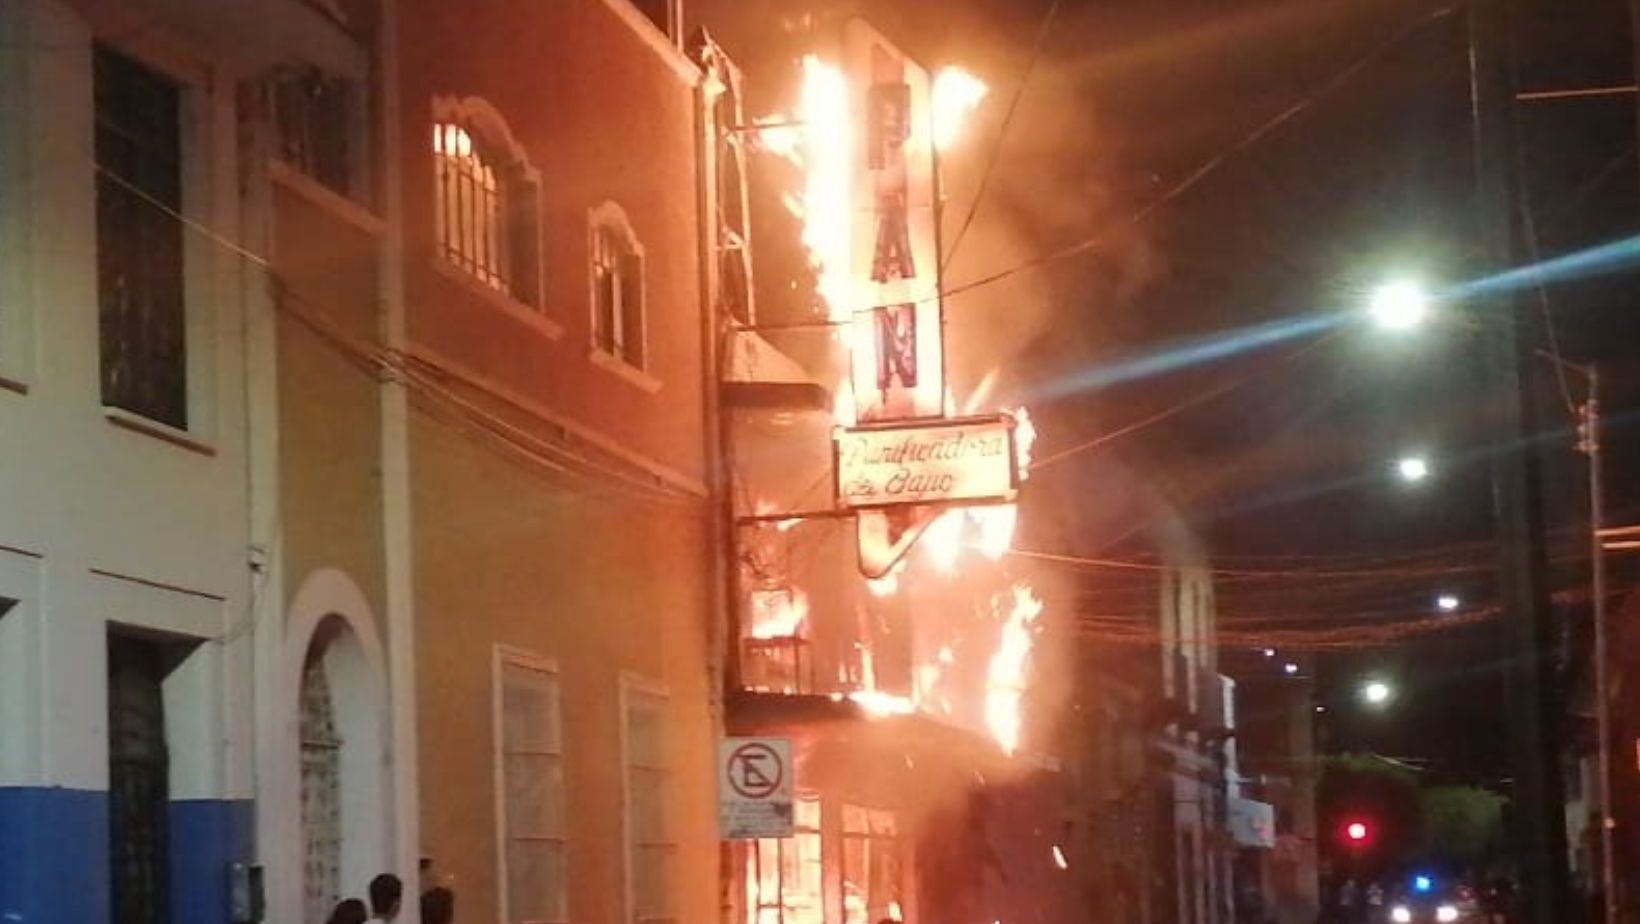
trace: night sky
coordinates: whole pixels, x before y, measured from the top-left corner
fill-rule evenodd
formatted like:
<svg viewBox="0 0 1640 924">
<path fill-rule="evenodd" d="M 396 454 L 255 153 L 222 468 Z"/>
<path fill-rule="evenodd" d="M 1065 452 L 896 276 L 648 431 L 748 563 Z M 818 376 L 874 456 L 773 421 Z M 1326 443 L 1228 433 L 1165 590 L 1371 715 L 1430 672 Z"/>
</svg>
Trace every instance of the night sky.
<svg viewBox="0 0 1640 924">
<path fill-rule="evenodd" d="M 1440 287 L 1487 275 L 1476 248 L 1464 6 L 1432 0 L 902 0 L 865 4 L 707 4 L 707 20 L 729 50 L 767 77 L 769 60 L 794 64 L 815 12 L 861 12 L 925 64 L 967 64 L 992 86 L 963 147 L 945 159 L 947 289 L 1085 241 L 1082 251 L 947 299 L 947 350 L 959 396 L 988 371 L 1000 373 L 993 403 L 1028 402 L 1043 428 L 1039 459 L 1129 427 L 1132 432 L 1058 461 L 1024 493 L 1024 535 L 1036 549 L 1137 560 L 1148 553 L 1132 506 L 1103 494 L 1115 469 L 1138 474 L 1192 515 L 1221 569 L 1291 574 L 1220 578 L 1221 623 L 1283 618 L 1306 626 L 1429 616 L 1438 592 L 1460 593 L 1466 609 L 1490 606 L 1493 557 L 1487 426 L 1494 400 L 1481 386 L 1472 306 L 1409 338 L 1346 323 L 1207 361 L 1198 346 L 1359 308 L 1374 284 L 1406 274 Z M 1497 782 L 1504 773 L 1505 722 L 1494 622 L 1393 647 L 1324 654 L 1314 664 L 1323 703 L 1325 745 L 1425 760 L 1443 777 Z M 1631 95 L 1523 105 L 1519 147 L 1538 252 L 1553 256 L 1640 231 L 1640 160 L 1635 153 L 1635 98 Z M 1603 364 L 1610 521 L 1640 522 L 1640 345 L 1635 268 L 1522 296 L 1525 326 L 1543 350 L 1551 347 L 1545 312 L 1565 358 Z M 1524 90 L 1631 84 L 1628 12 L 1621 0 L 1519 0 L 1517 84 Z M 1547 520 L 1555 532 L 1555 589 L 1574 592 L 1586 579 L 1583 474 L 1561 389 L 1546 363 L 1533 368 Z M 1352 693 L 1368 673 L 1394 679 L 1400 694 L 1389 711 L 1362 710 Z M 1410 449 L 1428 453 L 1436 474 L 1417 487 L 1396 483 L 1391 462 Z M 764 80 L 753 88 L 752 115 L 773 113 L 795 89 Z M 764 303 L 806 286 L 769 273 L 774 254 L 758 254 Z M 1101 590 L 1122 590 L 1123 572 L 1083 569 L 1070 577 Z M 1314 575 L 1325 570 L 1368 570 L 1354 579 Z M 1560 618 L 1587 619 L 1575 601 Z"/>
</svg>

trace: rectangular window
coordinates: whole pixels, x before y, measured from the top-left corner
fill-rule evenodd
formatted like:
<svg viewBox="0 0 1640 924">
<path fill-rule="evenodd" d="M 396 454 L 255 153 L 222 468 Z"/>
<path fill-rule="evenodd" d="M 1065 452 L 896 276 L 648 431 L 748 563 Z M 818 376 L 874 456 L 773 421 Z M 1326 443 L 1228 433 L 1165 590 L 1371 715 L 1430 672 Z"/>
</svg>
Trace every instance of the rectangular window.
<svg viewBox="0 0 1640 924">
<path fill-rule="evenodd" d="M 627 682 L 623 686 L 623 737 L 626 795 L 626 819 L 628 890 L 630 900 L 629 921 L 637 924 L 674 920 L 672 901 L 674 863 L 677 846 L 673 838 L 669 818 L 669 792 L 671 781 L 666 738 L 667 699 L 664 695 Z"/>
<path fill-rule="evenodd" d="M 351 195 L 354 187 L 352 143 L 353 115 L 353 96 L 351 84 L 345 79 L 312 67 L 285 67 L 276 71 L 271 79 L 274 115 L 280 159 L 338 194 Z"/>
<path fill-rule="evenodd" d="M 558 675 L 543 664 L 524 657 L 503 653 L 497 661 L 498 719 L 497 753 L 499 829 L 503 871 L 501 882 L 504 919 L 512 924 L 567 921 L 567 844 L 564 811 L 563 755 Z"/>
<path fill-rule="evenodd" d="M 101 388 L 104 403 L 180 429 L 187 429 L 186 336 L 182 210 L 181 90 L 174 82 L 104 46 L 94 51 L 96 196 Z"/>
<path fill-rule="evenodd" d="M 891 811 L 843 805 L 843 924 L 870 924 L 890 918 L 901 919 L 901 877 L 902 861 L 895 814 Z"/>
<path fill-rule="evenodd" d="M 638 369 L 644 368 L 646 360 L 645 340 L 644 253 L 624 216 L 617 208 L 607 206 L 604 214 L 595 216 L 591 234 L 591 265 L 593 296 L 593 328 L 594 346 L 600 351 Z"/>
<path fill-rule="evenodd" d="M 747 892 L 745 924 L 824 924 L 820 804 L 813 797 L 798 799 L 794 804 L 794 836 L 789 839 L 759 839 L 747 855 L 746 884 Z"/>
</svg>

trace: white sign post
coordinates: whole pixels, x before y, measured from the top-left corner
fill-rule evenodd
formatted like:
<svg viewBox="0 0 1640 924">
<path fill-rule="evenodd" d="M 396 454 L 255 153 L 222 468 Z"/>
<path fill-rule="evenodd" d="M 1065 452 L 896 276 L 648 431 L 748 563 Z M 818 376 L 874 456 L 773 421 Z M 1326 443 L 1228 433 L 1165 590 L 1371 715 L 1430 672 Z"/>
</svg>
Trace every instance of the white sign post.
<svg viewBox="0 0 1640 924">
<path fill-rule="evenodd" d="M 722 839 L 786 838 L 793 836 L 793 771 L 790 740 L 782 738 L 726 738 L 719 742 L 717 769 L 719 797 L 720 832 Z"/>
<path fill-rule="evenodd" d="M 884 424 L 840 429 L 835 432 L 836 497 L 841 507 L 859 509 L 935 503 L 1002 501 L 1013 498 L 1018 484 L 1013 430 L 1015 422 L 1009 414 L 990 417 L 950 419 L 924 423 Z"/>
</svg>

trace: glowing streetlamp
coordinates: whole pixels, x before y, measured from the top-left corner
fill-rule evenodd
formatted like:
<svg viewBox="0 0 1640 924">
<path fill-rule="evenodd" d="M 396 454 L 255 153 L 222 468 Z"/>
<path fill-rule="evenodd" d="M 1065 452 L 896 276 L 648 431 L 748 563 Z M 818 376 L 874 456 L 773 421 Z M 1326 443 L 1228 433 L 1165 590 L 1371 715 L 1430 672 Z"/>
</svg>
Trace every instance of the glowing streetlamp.
<svg viewBox="0 0 1640 924">
<path fill-rule="evenodd" d="M 1372 292 L 1369 302 L 1369 311 L 1374 321 L 1384 329 L 1398 332 L 1410 330 L 1420 325 L 1428 316 L 1430 299 L 1426 291 L 1416 284 L 1408 281 L 1396 281 L 1381 286 Z"/>
<path fill-rule="evenodd" d="M 1383 705 L 1389 701 L 1393 695 L 1393 689 L 1385 682 L 1376 680 L 1367 682 L 1361 689 L 1361 695 L 1364 701 L 1370 705 L 1379 706 Z"/>
<path fill-rule="evenodd" d="M 1457 595 L 1449 593 L 1445 593 L 1438 596 L 1436 600 L 1436 606 L 1442 612 L 1450 613 L 1455 611 L 1461 606 L 1461 600 Z"/>
<path fill-rule="evenodd" d="M 1406 456 L 1396 460 L 1395 469 L 1401 480 L 1410 483 L 1416 483 L 1426 480 L 1432 472 L 1428 460 L 1421 456 Z"/>
</svg>

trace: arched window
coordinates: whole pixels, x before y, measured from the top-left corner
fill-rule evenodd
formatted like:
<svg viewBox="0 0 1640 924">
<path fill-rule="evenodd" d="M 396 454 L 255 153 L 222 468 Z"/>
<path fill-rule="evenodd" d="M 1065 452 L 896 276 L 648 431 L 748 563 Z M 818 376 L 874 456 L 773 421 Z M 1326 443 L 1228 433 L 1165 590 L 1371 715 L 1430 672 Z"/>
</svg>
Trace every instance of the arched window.
<svg viewBox="0 0 1640 924">
<path fill-rule="evenodd" d="M 615 203 L 606 203 L 591 211 L 589 218 L 589 246 L 593 342 L 594 348 L 637 369 L 643 369 L 645 364 L 645 326 L 644 251 L 624 211 Z"/>
<path fill-rule="evenodd" d="M 520 148 L 511 142 L 504 125 L 493 111 L 475 100 L 463 104 L 442 106 L 435 114 L 432 139 L 434 160 L 435 233 L 440 257 L 480 282 L 534 308 L 540 305 L 539 185 L 536 172 L 527 164 Z"/>
<path fill-rule="evenodd" d="M 302 829 L 304 856 L 304 921 L 308 924 L 322 923 L 340 897 L 342 854 L 341 808 L 341 773 L 342 741 L 338 729 L 330 684 L 324 667 L 323 644 L 316 642 L 304 668 L 301 686 L 299 719 Z"/>
</svg>

